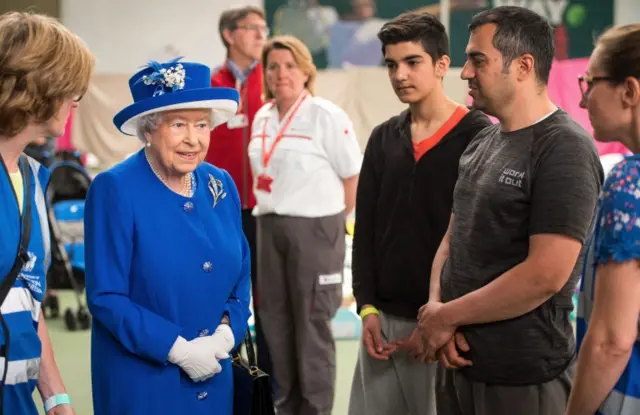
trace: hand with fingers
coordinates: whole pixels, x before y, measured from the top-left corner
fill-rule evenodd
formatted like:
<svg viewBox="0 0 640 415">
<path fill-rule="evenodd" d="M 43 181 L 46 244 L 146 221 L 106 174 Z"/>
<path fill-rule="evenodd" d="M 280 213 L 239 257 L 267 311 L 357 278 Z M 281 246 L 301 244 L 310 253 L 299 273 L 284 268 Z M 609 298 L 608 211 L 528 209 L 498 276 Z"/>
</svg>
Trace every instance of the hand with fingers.
<svg viewBox="0 0 640 415">
<path fill-rule="evenodd" d="M 379 360 L 388 360 L 391 354 L 395 351 L 395 347 L 393 344 L 389 344 L 383 341 L 382 336 L 381 323 L 379 315 L 375 313 L 365 316 L 362 323 L 363 327 L 362 338 L 368 354 L 373 358 Z"/>
<path fill-rule="evenodd" d="M 168 361 L 179 366 L 194 382 L 201 382 L 210 378 L 221 372 L 222 368 L 216 355 L 215 351 L 205 347 L 202 343 L 198 344 L 188 341 L 180 336 L 176 341 L 169 353 Z"/>
<path fill-rule="evenodd" d="M 433 361 L 437 360 L 437 352 L 445 346 L 453 338 L 457 328 L 447 320 L 443 312 L 444 303 L 436 301 L 430 301 L 420 308 L 418 318 L 418 328 L 422 336 L 425 345 L 426 361 Z"/>
<path fill-rule="evenodd" d="M 462 357 L 460 352 L 469 352 L 470 348 L 464 336 L 461 332 L 456 332 L 454 336 L 438 353 L 440 362 L 445 368 L 452 369 L 458 369 L 472 365 L 471 361 Z"/>
<path fill-rule="evenodd" d="M 230 358 L 229 353 L 232 349 L 234 345 L 234 337 L 231 328 L 225 324 L 220 324 L 217 328 L 213 335 L 208 336 L 198 337 L 190 341 L 180 337 L 176 341 L 169 353 L 168 361 L 181 367 L 190 378 L 195 382 L 202 382 L 212 377 L 221 372 L 222 367 L 219 361 Z"/>
<path fill-rule="evenodd" d="M 392 343 L 397 349 L 398 351 L 402 351 L 406 353 L 411 357 L 420 362 L 429 363 L 435 362 L 435 359 L 429 359 L 426 353 L 425 344 L 422 336 L 418 328 L 416 328 L 405 338 Z"/>
</svg>

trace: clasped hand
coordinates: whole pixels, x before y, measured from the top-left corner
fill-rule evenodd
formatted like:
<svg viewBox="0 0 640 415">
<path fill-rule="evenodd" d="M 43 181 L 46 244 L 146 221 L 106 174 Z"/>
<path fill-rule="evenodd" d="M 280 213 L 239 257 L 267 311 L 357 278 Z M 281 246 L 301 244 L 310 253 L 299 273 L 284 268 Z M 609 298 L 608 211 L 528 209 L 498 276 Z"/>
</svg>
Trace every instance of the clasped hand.
<svg viewBox="0 0 640 415">
<path fill-rule="evenodd" d="M 183 338 L 179 336 L 169 354 L 169 361 L 181 367 L 188 376 L 195 382 L 200 382 L 208 379 L 221 372 L 222 368 L 218 361 L 229 358 L 229 353 L 233 348 L 235 342 L 233 334 L 230 327 L 225 324 L 220 324 L 213 335 L 200 337 L 187 341 Z"/>
<path fill-rule="evenodd" d="M 422 337 L 424 349 L 420 356 L 423 361 L 434 362 L 439 359 L 443 365 L 448 368 L 458 368 L 466 366 L 470 366 L 472 362 L 459 356 L 458 350 L 468 352 L 470 348 L 461 332 L 456 332 L 456 327 L 448 322 L 444 317 L 442 312 L 443 304 L 436 301 L 431 301 L 420 308 L 418 318 L 419 320 L 417 329 L 420 333 Z"/>
<path fill-rule="evenodd" d="M 443 317 L 442 313 L 443 303 L 435 301 L 430 301 L 420 308 L 418 316 L 418 328 L 424 340 L 424 353 L 426 360 L 432 362 L 437 360 L 437 352 L 442 348 L 453 338 L 456 327 L 448 323 Z"/>
<path fill-rule="evenodd" d="M 419 312 L 417 327 L 405 338 L 388 343 L 384 342 L 382 336 L 380 316 L 371 313 L 363 319 L 363 331 L 362 335 L 364 344 L 369 355 L 373 358 L 379 360 L 388 360 L 395 351 L 402 351 L 418 361 L 430 363 L 440 360 L 444 367 L 454 369 L 470 366 L 472 362 L 460 356 L 459 351 L 468 352 L 470 348 L 461 332 L 457 332 L 456 327 L 447 323 L 441 312 L 443 303 L 432 301 L 423 306 Z"/>
</svg>

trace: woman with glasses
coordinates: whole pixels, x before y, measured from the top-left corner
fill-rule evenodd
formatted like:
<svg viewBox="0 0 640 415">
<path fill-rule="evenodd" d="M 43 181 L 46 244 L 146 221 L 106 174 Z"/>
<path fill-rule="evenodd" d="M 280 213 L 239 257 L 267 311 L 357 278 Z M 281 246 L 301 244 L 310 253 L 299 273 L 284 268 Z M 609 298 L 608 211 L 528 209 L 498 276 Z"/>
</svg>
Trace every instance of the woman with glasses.
<svg viewBox="0 0 640 415">
<path fill-rule="evenodd" d="M 589 246 L 589 252 L 583 275 L 578 313 L 578 362 L 575 382 L 568 406 L 567 415 L 603 414 L 607 415 L 640 414 L 640 342 L 638 335 L 640 308 L 640 23 L 611 28 L 599 38 L 589 63 L 587 74 L 580 78 L 582 92 L 581 107 L 588 110 L 596 140 L 603 142 L 621 142 L 633 153 L 615 165 L 608 176 L 601 195 L 594 234 Z"/>
</svg>

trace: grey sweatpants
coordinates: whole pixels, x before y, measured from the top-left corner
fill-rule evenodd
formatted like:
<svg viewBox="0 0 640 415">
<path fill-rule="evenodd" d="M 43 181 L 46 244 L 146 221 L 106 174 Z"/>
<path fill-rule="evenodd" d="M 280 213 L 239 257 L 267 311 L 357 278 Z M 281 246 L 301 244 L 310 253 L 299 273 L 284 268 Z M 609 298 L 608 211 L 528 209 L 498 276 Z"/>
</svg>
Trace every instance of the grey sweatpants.
<svg viewBox="0 0 640 415">
<path fill-rule="evenodd" d="M 352 384 L 348 415 L 435 415 L 435 387 L 436 364 L 421 363 L 412 358 L 405 353 L 399 352 L 393 354 L 390 360 L 384 361 L 371 358 L 361 340 L 361 345 Z M 381 312 L 381 324 L 383 341 L 390 342 L 404 338 L 410 334 L 416 326 L 416 320 L 409 320 L 390 316 Z"/>
<path fill-rule="evenodd" d="M 446 369 L 440 365 L 438 369 L 436 390 L 438 415 L 564 415 L 571 389 L 575 365 L 571 364 L 567 369 L 556 378 L 546 383 L 523 386 L 516 386 L 494 385 L 469 380 L 457 370 Z"/>
<path fill-rule="evenodd" d="M 331 328 L 331 321 L 340 306 L 342 299 L 342 281 L 345 253 L 345 239 L 344 214 L 318 218 L 307 218 L 267 215 L 258 217 L 258 287 L 262 325 L 270 354 L 279 392 L 276 402 L 279 415 L 330 415 L 333 407 L 336 369 L 335 344 Z"/>
</svg>

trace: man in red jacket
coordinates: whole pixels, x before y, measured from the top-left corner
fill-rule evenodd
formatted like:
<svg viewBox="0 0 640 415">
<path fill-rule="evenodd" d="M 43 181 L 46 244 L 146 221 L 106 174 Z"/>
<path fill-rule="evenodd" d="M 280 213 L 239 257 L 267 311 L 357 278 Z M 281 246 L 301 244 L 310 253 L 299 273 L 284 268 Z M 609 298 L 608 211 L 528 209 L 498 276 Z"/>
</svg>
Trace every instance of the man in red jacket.
<svg viewBox="0 0 640 415">
<path fill-rule="evenodd" d="M 262 69 L 260 63 L 261 54 L 269 31 L 265 21 L 264 11 L 254 5 L 226 10 L 219 19 L 219 30 L 220 36 L 227 50 L 227 58 L 224 65 L 214 71 L 211 82 L 212 86 L 237 88 L 241 97 L 237 114 L 226 123 L 213 130 L 206 160 L 211 163 L 229 172 L 240 192 L 243 226 L 251 251 L 251 272 L 253 288 L 254 314 L 259 365 L 261 369 L 272 376 L 271 363 L 262 332 L 259 316 L 259 301 L 256 290 L 256 223 L 251 211 L 256 204 L 253 192 L 253 180 L 247 154 L 247 146 L 251 136 L 251 127 L 255 113 L 263 106 L 262 97 Z"/>
</svg>

